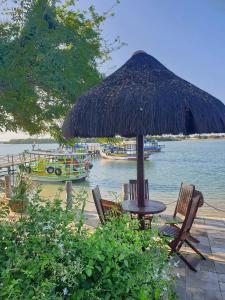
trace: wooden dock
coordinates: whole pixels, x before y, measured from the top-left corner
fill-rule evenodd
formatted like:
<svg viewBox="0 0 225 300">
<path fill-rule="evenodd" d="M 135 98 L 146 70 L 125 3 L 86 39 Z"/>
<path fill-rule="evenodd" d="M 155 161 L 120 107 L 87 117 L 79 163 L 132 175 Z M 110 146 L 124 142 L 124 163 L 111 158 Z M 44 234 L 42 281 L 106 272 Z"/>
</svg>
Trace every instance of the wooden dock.
<svg viewBox="0 0 225 300">
<path fill-rule="evenodd" d="M 0 169 L 10 169 L 15 167 L 21 164 L 28 163 L 36 160 L 37 159 L 37 155 L 31 153 L 27 153 L 23 152 L 25 153 L 16 154 L 0 155 Z"/>
</svg>

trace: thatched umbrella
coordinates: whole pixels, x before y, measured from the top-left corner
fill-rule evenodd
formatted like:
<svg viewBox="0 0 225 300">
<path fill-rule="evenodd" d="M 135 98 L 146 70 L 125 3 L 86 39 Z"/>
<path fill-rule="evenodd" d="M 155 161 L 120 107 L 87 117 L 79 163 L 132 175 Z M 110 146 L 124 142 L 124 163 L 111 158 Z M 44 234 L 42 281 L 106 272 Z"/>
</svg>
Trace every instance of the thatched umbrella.
<svg viewBox="0 0 225 300">
<path fill-rule="evenodd" d="M 76 136 L 83 137 L 110 137 L 118 135 L 137 138 L 137 170 L 138 192 L 138 207 L 144 207 L 144 163 L 143 136 L 148 135 L 173 134 L 214 133 L 225 132 L 225 105 L 219 100 L 177 76 L 154 58 L 142 51 L 138 51 L 119 69 L 81 97 L 73 107 L 64 122 L 63 129 L 63 133 L 66 138 L 71 138 Z"/>
</svg>

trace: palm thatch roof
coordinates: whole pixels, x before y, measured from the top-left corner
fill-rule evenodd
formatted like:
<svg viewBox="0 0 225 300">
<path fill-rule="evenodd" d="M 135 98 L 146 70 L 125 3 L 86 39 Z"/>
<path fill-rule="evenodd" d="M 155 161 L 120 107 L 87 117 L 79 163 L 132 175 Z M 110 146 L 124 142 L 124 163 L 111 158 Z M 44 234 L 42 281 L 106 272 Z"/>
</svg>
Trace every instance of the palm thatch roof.
<svg viewBox="0 0 225 300">
<path fill-rule="evenodd" d="M 128 137 L 140 135 L 178 134 L 207 133 L 214 133 L 225 132 L 225 105 L 220 101 L 214 97 L 190 83 L 182 79 L 169 70 L 153 57 L 142 51 L 138 51 L 120 68 L 101 83 L 84 94 L 72 108 L 64 122 L 63 129 L 63 133 L 66 138 L 70 138 L 75 136 L 86 137 L 109 137 L 117 135 Z"/>
</svg>

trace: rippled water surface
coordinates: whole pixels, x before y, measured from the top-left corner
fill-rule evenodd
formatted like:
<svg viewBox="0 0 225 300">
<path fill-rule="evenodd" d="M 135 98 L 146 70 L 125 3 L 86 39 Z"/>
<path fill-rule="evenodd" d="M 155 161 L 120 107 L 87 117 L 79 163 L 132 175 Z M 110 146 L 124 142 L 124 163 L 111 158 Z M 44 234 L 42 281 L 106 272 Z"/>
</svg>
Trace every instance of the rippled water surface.
<svg viewBox="0 0 225 300">
<path fill-rule="evenodd" d="M 157 199 L 166 202 L 168 202 L 176 199 L 179 189 L 180 182 L 190 183 L 194 184 L 196 188 L 202 191 L 206 201 L 218 207 L 225 209 L 225 140 L 208 140 L 198 141 L 165 142 L 165 149 L 160 153 L 156 153 L 151 156 L 150 160 L 145 161 L 145 177 L 148 178 L 150 187 L 150 195 L 152 199 Z M 73 187 L 82 186 L 89 189 L 98 184 L 103 194 L 108 196 L 110 191 L 121 192 L 122 184 L 136 177 L 136 162 L 132 161 L 111 161 L 98 158 L 93 160 L 94 167 L 91 171 L 88 179 L 82 183 L 75 183 Z M 18 153 L 26 149 L 31 149 L 31 145 L 6 145 L 0 144 L 0 154 Z M 57 189 L 57 185 L 48 185 L 44 185 L 45 194 L 51 193 Z M 56 145 L 44 145 L 40 148 L 45 149 L 56 147 Z"/>
</svg>

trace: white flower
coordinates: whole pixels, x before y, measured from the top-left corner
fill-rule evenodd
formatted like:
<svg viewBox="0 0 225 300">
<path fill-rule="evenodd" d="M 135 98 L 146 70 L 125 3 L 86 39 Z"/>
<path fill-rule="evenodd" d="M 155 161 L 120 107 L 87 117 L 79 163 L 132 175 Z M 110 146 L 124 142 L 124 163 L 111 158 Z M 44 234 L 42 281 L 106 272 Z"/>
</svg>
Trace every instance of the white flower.
<svg viewBox="0 0 225 300">
<path fill-rule="evenodd" d="M 176 267 L 178 267 L 179 263 L 179 261 L 175 262 L 174 262 L 173 266 Z"/>
<path fill-rule="evenodd" d="M 66 288 L 63 289 L 63 294 L 66 295 L 68 294 L 68 289 Z"/>
<path fill-rule="evenodd" d="M 64 246 L 64 244 L 62 243 L 57 245 L 59 246 L 58 247 L 62 250 L 63 250 Z"/>
<path fill-rule="evenodd" d="M 43 230 L 48 230 L 53 228 L 49 225 L 45 226 L 43 226 Z"/>
</svg>

